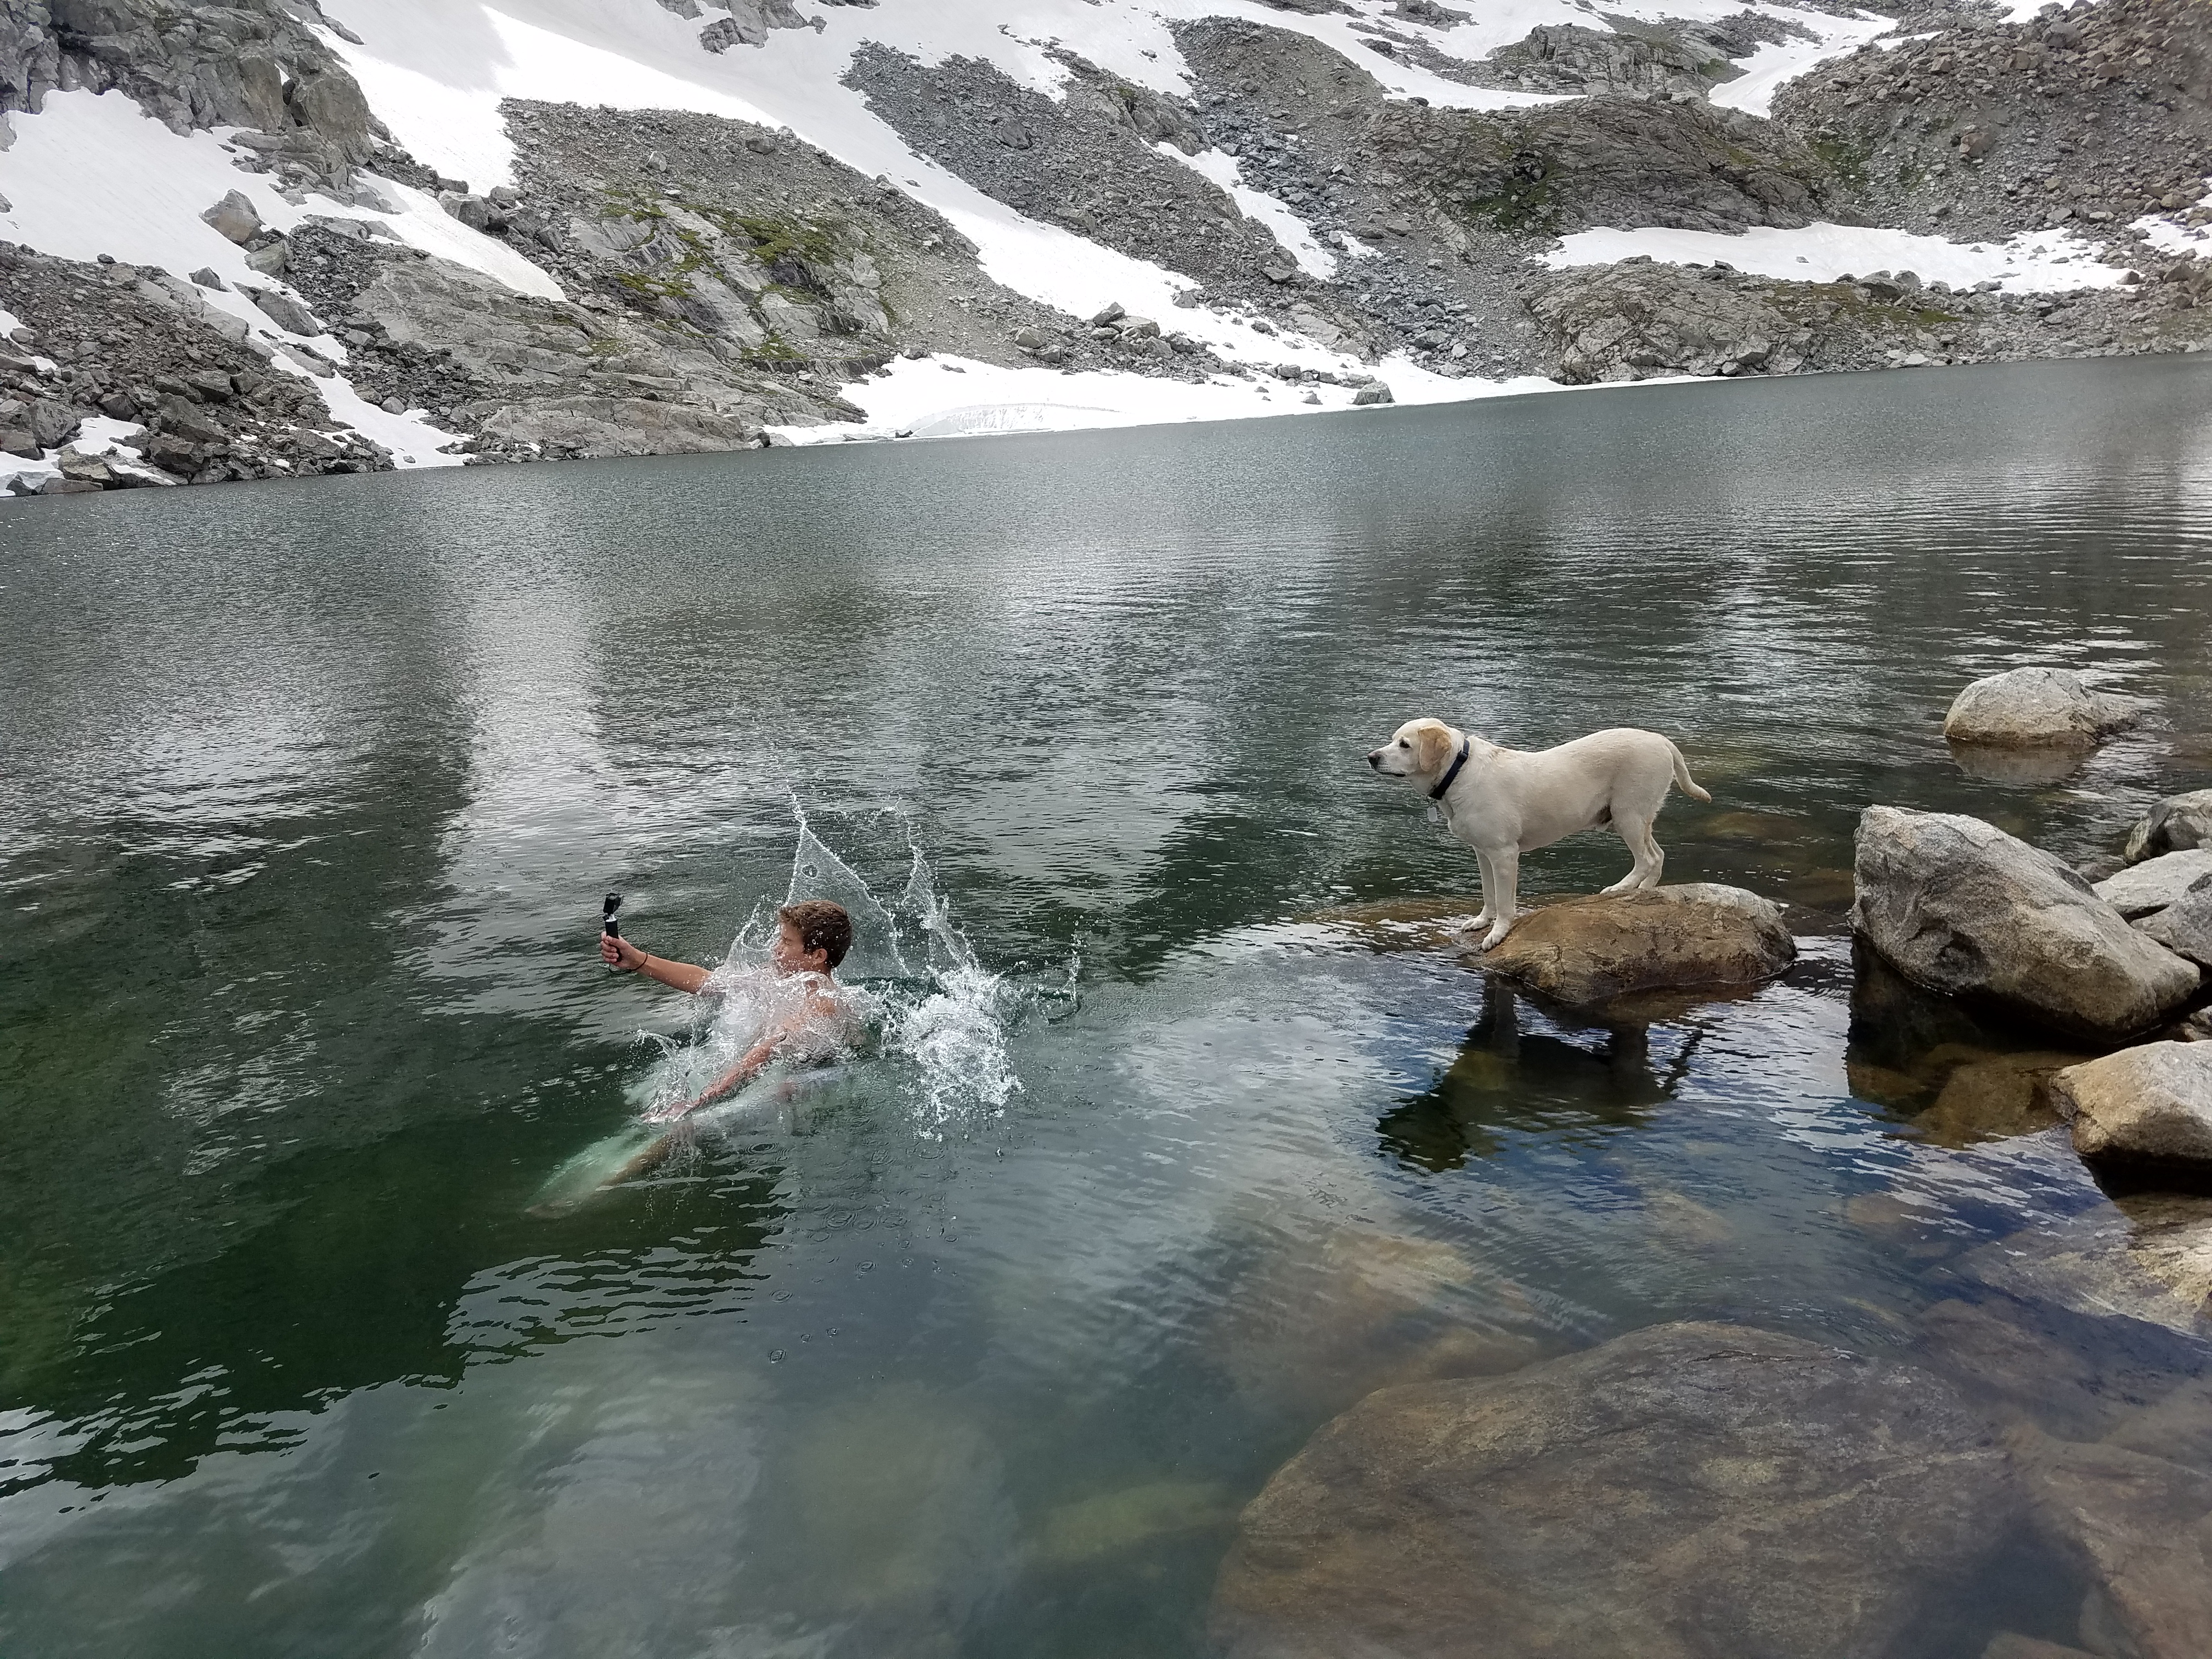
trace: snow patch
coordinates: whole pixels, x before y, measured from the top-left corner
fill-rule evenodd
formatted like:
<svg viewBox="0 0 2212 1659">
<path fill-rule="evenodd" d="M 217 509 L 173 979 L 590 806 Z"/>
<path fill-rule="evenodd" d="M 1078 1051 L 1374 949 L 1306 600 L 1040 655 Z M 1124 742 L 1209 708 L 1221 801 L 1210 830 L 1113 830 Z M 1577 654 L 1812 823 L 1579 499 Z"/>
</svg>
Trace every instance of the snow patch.
<svg viewBox="0 0 2212 1659">
<path fill-rule="evenodd" d="M 295 292 L 247 265 L 244 250 L 202 221 L 201 214 L 234 190 L 247 198 L 269 228 L 289 233 L 309 216 L 378 218 L 410 244 L 473 268 L 516 291 L 557 300 L 561 291 L 550 276 L 501 242 L 459 224 L 423 192 L 386 180 L 372 181 L 400 210 L 382 214 L 317 195 L 298 206 L 279 196 L 270 176 L 240 172 L 225 145 L 230 130 L 175 134 L 120 92 L 50 92 L 39 115 L 15 114 L 17 143 L 0 155 L 0 194 L 13 204 L 0 218 L 5 235 L 48 253 L 85 263 L 105 252 L 125 263 L 157 267 L 180 277 L 202 268 L 212 269 L 231 292 L 206 292 L 206 301 L 260 330 L 267 320 L 237 289 L 240 284 Z"/>
<path fill-rule="evenodd" d="M 2172 217 L 2154 215 L 2137 219 L 2130 228 L 2142 234 L 2154 248 L 2167 254 L 2205 253 L 2208 234 L 2204 227 L 2191 226 Z M 2212 186 L 2212 179 L 2207 179 L 2207 186 Z"/>
<path fill-rule="evenodd" d="M 1553 269 L 1609 264 L 1639 255 L 1675 264 L 1725 263 L 1742 271 L 1786 280 L 1828 283 L 1846 273 L 1863 276 L 1876 270 L 1911 270 L 1926 282 L 1942 281 L 1958 288 L 1989 279 L 2014 291 L 2057 291 L 2116 286 L 2122 271 L 2095 260 L 2096 247 L 2071 232 L 2049 230 L 2021 234 L 2005 242 L 1966 245 L 1899 230 L 1817 222 L 1795 230 L 1757 226 L 1738 234 L 1659 228 L 1589 230 L 1568 235 L 1545 259 Z"/>
<path fill-rule="evenodd" d="M 1210 149 L 1190 155 L 1164 140 L 1153 147 L 1163 155 L 1189 167 L 1227 191 L 1248 216 L 1264 225 L 1307 274 L 1326 280 L 1335 273 L 1337 258 L 1320 243 L 1310 226 L 1282 199 L 1244 184 L 1238 159 L 1221 150 Z"/>
<path fill-rule="evenodd" d="M 1736 61 L 1743 75 L 1711 88 L 1708 99 L 1713 105 L 1768 117 L 1773 96 L 1783 85 L 1805 74 L 1828 59 L 1846 54 L 1893 27 L 1893 19 L 1861 12 L 1846 18 L 1807 10 L 1788 12 L 1787 20 L 1796 27 L 1813 29 L 1818 39 L 1762 43 L 1750 57 Z"/>
<path fill-rule="evenodd" d="M 878 440 L 901 435 L 921 438 L 1058 431 L 1320 413 L 1353 408 L 1354 386 L 1218 375 L 1197 384 L 1112 371 L 1064 373 L 1041 367 L 1000 367 L 963 357 L 897 360 L 883 376 L 845 386 L 842 394 L 867 415 L 867 424 L 774 428 L 798 446 Z M 1498 381 L 1439 376 L 1402 357 L 1393 357 L 1371 372 L 1389 385 L 1400 404 L 1428 404 L 1566 388 L 1536 375 Z"/>
</svg>

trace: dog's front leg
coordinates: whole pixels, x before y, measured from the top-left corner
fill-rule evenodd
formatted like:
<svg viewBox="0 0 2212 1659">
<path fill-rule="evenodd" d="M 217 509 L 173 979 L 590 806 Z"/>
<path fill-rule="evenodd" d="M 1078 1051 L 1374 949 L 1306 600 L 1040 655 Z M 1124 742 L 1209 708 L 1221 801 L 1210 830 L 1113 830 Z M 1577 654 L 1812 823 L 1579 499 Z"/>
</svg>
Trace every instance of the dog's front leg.
<svg viewBox="0 0 2212 1659">
<path fill-rule="evenodd" d="M 1478 847 L 1475 850 L 1478 864 L 1482 900 L 1481 907 L 1468 925 L 1469 932 L 1487 928 L 1494 918 L 1494 896 L 1496 890 L 1496 879 L 1491 856 Z"/>
<path fill-rule="evenodd" d="M 1486 907 L 1491 913 L 1491 928 L 1476 948 L 1487 951 L 1504 939 L 1517 917 L 1517 848 L 1509 848 L 1489 855 L 1486 874 Z"/>
</svg>

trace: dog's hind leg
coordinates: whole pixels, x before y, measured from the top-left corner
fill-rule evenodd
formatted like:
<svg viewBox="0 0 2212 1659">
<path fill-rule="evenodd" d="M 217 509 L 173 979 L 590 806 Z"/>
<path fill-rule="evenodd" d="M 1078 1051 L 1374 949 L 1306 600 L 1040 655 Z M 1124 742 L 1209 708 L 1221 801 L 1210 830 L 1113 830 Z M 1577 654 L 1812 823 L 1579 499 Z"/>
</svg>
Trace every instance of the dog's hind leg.
<svg viewBox="0 0 2212 1659">
<path fill-rule="evenodd" d="M 1602 890 L 1606 894 L 1620 894 L 1657 885 L 1665 864 L 1664 853 L 1653 835 L 1650 817 L 1619 813 L 1615 818 L 1615 827 L 1634 859 L 1632 869 L 1623 878 Z"/>
<path fill-rule="evenodd" d="M 1492 916 L 1490 929 L 1476 947 L 1484 951 L 1496 945 L 1507 935 L 1517 916 L 1517 848 L 1510 848 L 1491 855 L 1486 891 L 1486 906 Z"/>
</svg>

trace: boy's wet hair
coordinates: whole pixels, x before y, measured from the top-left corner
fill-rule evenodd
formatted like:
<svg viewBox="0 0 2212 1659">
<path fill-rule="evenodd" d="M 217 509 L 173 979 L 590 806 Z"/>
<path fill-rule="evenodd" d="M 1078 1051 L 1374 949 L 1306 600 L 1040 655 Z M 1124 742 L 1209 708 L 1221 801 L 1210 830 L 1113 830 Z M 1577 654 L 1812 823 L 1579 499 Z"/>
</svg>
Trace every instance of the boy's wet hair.
<svg viewBox="0 0 2212 1659">
<path fill-rule="evenodd" d="M 802 950 L 810 953 L 819 949 L 826 953 L 827 966 L 834 970 L 849 951 L 854 936 L 848 913 L 840 905 L 829 901 L 810 900 L 786 905 L 777 911 L 779 921 L 791 925 L 798 936 Z"/>
</svg>

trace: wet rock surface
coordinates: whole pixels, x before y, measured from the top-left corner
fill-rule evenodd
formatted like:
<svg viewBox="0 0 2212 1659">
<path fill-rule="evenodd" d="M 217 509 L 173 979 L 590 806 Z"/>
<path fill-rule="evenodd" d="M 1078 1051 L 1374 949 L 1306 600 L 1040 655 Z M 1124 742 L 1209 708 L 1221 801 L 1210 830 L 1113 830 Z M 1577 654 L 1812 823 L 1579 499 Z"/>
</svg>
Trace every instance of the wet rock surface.
<svg viewBox="0 0 2212 1659">
<path fill-rule="evenodd" d="M 1419 1384 L 1373 1394 L 1320 1431 L 1249 1506 L 1217 1585 L 1212 1625 L 1218 1644 L 1236 1659 L 1389 1651 L 1406 1657 L 1463 1654 L 1475 1630 L 1486 1653 L 1665 1656 L 1880 1656 L 2003 1537 L 2016 1508 L 2005 1459 L 1986 1427 L 1937 1376 L 1785 1336 L 1705 1323 L 1656 1327 L 1503 1378 Z"/>
<path fill-rule="evenodd" d="M 2119 1040 L 2150 1030 L 2195 994 L 2201 976 L 2196 967 L 2137 933 L 2075 872 L 2052 857 L 1976 818 L 1875 806 L 1863 814 L 1857 836 L 1853 928 L 1908 980 L 1941 994 L 1990 1002 L 2050 1026 L 2102 1040 Z"/>
<path fill-rule="evenodd" d="M 1617 895 L 1593 895 L 1543 906 L 1522 916 L 1499 945 L 1462 959 L 1569 1005 L 1587 1006 L 1639 992 L 1754 984 L 1780 973 L 1795 960 L 1796 948 L 1778 906 L 1741 889 L 1693 883 Z"/>
<path fill-rule="evenodd" d="M 2086 1159 L 2135 1164 L 2171 1165 L 2212 1175 L 2212 1043 L 2166 1042 L 2131 1048 L 2056 1073 L 2051 1085 L 2062 1113 L 2071 1124 L 2075 1147 Z"/>
</svg>

